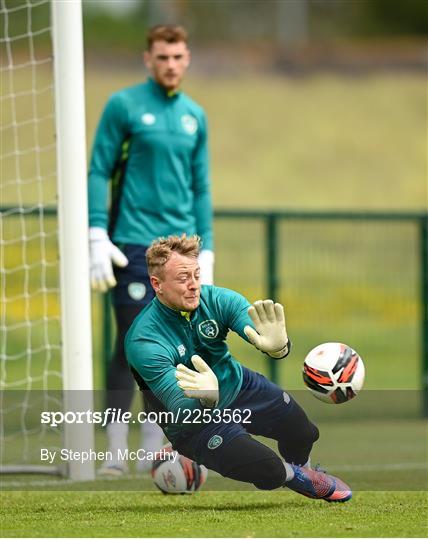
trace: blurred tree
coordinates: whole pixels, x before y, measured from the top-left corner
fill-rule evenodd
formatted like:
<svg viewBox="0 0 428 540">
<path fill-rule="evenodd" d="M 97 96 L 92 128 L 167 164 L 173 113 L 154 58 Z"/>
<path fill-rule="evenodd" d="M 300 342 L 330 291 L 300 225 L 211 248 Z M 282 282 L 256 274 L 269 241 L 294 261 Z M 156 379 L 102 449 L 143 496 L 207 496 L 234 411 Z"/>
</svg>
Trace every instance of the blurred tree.
<svg viewBox="0 0 428 540">
<path fill-rule="evenodd" d="M 428 34 L 428 0 L 83 0 L 85 44 L 88 49 L 131 51 L 143 48 L 147 26 L 164 22 L 173 22 L 185 25 L 189 30 L 192 42 L 200 44 L 256 43 L 283 44 L 287 46 L 307 40 L 313 41 L 334 39 L 338 37 L 419 36 Z M 12 36 L 18 36 L 25 33 L 30 21 L 33 28 L 48 26 L 49 14 L 49 3 L 36 0 L 2 0 L 0 34 L 4 36 L 6 31 Z M 25 47 L 25 40 L 16 39 L 13 47 Z M 49 40 L 49 32 L 39 38 Z M 5 23 L 8 19 L 7 30 Z"/>
<path fill-rule="evenodd" d="M 365 19 L 372 33 L 379 33 L 393 35 L 411 34 L 428 35 L 428 2 L 425 0 L 371 0 L 365 3 Z"/>
</svg>

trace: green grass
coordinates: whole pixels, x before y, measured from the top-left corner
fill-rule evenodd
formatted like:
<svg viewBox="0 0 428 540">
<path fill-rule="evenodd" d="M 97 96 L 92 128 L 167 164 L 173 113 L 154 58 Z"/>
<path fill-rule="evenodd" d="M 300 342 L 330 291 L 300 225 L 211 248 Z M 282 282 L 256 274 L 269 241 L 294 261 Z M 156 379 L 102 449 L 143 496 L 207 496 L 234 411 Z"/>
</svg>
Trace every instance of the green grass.
<svg viewBox="0 0 428 540">
<path fill-rule="evenodd" d="M 426 89 L 423 75 L 383 73 L 357 77 L 343 77 L 326 74 L 295 78 L 264 75 L 202 78 L 189 78 L 183 88 L 206 108 L 209 120 L 212 155 L 212 171 L 214 202 L 217 207 L 328 208 L 358 208 L 413 209 L 427 208 L 426 161 Z M 106 96 L 126 84 L 135 84 L 143 78 L 143 72 L 126 72 L 120 77 L 107 71 L 87 70 L 88 132 L 91 138 Z"/>
<path fill-rule="evenodd" d="M 428 472 L 426 460 L 428 451 L 426 421 L 415 419 L 417 407 L 416 396 L 408 392 L 384 392 L 380 395 L 374 392 L 362 395 L 354 401 L 339 407 L 319 403 L 307 393 L 293 393 L 294 398 L 303 406 L 309 417 L 319 428 L 321 436 L 311 452 L 314 464 L 319 462 L 330 471 L 344 477 L 355 490 L 372 490 L 379 491 L 422 490 L 428 488 Z M 36 410 L 33 420 L 27 414 L 26 421 L 27 430 L 34 426 L 34 432 L 19 436 L 13 431 L 19 431 L 20 420 L 19 415 L 14 422 L 13 414 L 8 414 L 5 419 L 5 438 L 6 446 L 3 458 L 3 464 L 12 463 L 26 448 L 30 463 L 40 464 L 40 448 L 57 448 L 61 445 L 60 430 L 51 430 L 43 437 L 39 438 L 37 411 L 40 406 Z M 112 483 L 108 487 L 98 483 L 93 486 L 94 490 L 107 489 L 118 490 L 153 489 L 151 482 L 141 485 L 128 481 Z M 217 479 L 209 477 L 208 489 L 240 490 L 245 488 L 245 484 Z M 28 482 L 33 479 L 23 476 L 12 480 L 19 483 L 8 486 L 9 477 L 4 477 L 3 489 L 33 488 Z M 131 425 L 129 447 L 134 450 L 140 447 L 140 435 L 138 427 Z M 106 439 L 104 430 L 96 429 L 96 441 L 95 448 L 99 451 L 106 450 Z M 72 484 L 69 489 L 88 489 L 86 484 Z M 268 439 L 261 440 L 276 451 L 276 443 Z M 129 462 L 130 472 L 136 473 L 135 462 Z M 59 466 L 65 466 L 58 458 L 54 463 Z"/>
<path fill-rule="evenodd" d="M 346 411 L 325 406 L 332 414 L 331 419 L 318 422 L 322 437 L 313 449 L 313 457 L 350 484 L 355 492 L 352 501 L 343 505 L 329 505 L 322 501 L 312 501 L 285 490 L 261 492 L 249 485 L 225 479 L 211 472 L 201 492 L 187 496 L 165 496 L 156 491 L 148 475 L 131 474 L 119 479 L 72 483 L 50 478 L 30 478 L 24 475 L 3 478 L 2 505 L 3 513 L 2 536 L 61 537 L 75 536 L 112 537 L 206 537 L 425 537 L 427 532 L 427 491 L 428 484 L 426 423 L 421 420 L 398 419 L 357 420 L 345 421 Z M 138 432 L 131 430 L 131 447 L 136 447 Z M 396 395 L 397 400 L 403 401 L 403 396 Z M 340 412 L 342 420 L 334 418 Z"/>
<path fill-rule="evenodd" d="M 427 533 L 427 501 L 425 492 L 358 492 L 350 503 L 342 505 L 330 505 L 322 501 L 312 501 L 283 490 L 269 493 L 257 492 L 203 492 L 190 496 L 164 496 L 160 493 L 136 492 L 35 492 L 31 493 L 19 492 L 3 494 L 3 519 L 2 536 L 7 537 L 239 537 L 424 537 Z"/>
</svg>

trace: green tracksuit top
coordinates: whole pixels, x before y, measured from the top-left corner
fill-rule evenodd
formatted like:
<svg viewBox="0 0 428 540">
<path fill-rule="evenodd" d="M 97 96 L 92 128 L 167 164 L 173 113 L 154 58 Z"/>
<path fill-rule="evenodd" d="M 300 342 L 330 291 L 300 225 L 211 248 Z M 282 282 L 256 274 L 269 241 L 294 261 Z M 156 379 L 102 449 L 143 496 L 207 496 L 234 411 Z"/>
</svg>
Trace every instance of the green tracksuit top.
<svg viewBox="0 0 428 540">
<path fill-rule="evenodd" d="M 201 287 L 200 305 L 191 315 L 189 321 L 182 313 L 171 309 L 164 305 L 156 298 L 138 315 L 127 334 L 125 341 L 125 348 L 127 360 L 141 388 L 149 391 L 157 403 L 152 409 L 171 411 L 175 414 L 180 410 L 191 410 L 202 407 L 198 399 L 186 397 L 179 387 L 175 376 L 176 366 L 181 363 L 192 369 L 191 357 L 194 353 L 200 355 L 216 375 L 219 385 L 219 409 L 227 408 L 236 397 L 242 386 L 242 366 L 231 354 L 225 341 L 229 329 L 239 334 L 243 339 L 248 340 L 243 330 L 246 325 L 254 326 L 247 312 L 250 303 L 242 296 L 232 290 L 205 285 Z M 168 437 L 182 436 L 186 430 L 192 430 L 201 426 L 189 424 L 182 425 L 173 423 L 163 426 Z"/>
<path fill-rule="evenodd" d="M 109 230 L 114 242 L 149 246 L 156 237 L 174 234 L 197 234 L 201 237 L 204 249 L 213 249 L 212 225 L 212 209 L 209 178 L 206 117 L 202 108 L 182 92 L 169 93 L 152 79 L 144 83 L 127 88 L 112 95 L 104 110 L 95 136 L 89 172 L 89 223 L 91 227 L 101 227 Z M 109 180 L 113 180 L 110 219 L 108 214 Z"/>
</svg>

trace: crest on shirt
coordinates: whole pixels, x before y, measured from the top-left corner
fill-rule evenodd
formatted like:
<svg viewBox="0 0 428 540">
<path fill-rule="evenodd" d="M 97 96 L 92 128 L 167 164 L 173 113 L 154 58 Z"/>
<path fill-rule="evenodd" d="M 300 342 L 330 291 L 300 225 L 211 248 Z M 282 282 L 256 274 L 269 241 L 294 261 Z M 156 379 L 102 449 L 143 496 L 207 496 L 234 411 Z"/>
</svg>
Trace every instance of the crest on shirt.
<svg viewBox="0 0 428 540">
<path fill-rule="evenodd" d="M 143 124 L 148 125 L 153 125 L 156 121 L 156 116 L 151 113 L 146 113 L 141 116 L 141 120 Z"/>
<path fill-rule="evenodd" d="M 209 440 L 207 444 L 207 447 L 211 450 L 213 450 L 220 446 L 223 442 L 223 438 L 219 435 L 213 435 Z"/>
<path fill-rule="evenodd" d="M 146 286 L 142 283 L 137 282 L 133 282 L 128 285 L 128 293 L 130 297 L 134 300 L 142 300 L 146 294 Z"/>
<path fill-rule="evenodd" d="M 197 120 L 194 116 L 188 115 L 186 114 L 181 117 L 181 123 L 183 128 L 187 133 L 191 135 L 195 134 L 198 128 L 198 124 Z"/>
<path fill-rule="evenodd" d="M 180 344 L 177 348 L 178 352 L 181 358 L 182 357 L 185 355 L 186 351 L 185 346 L 182 344 Z"/>
<path fill-rule="evenodd" d="M 217 337 L 219 333 L 219 329 L 216 321 L 212 319 L 208 320 L 206 320 L 200 323 L 199 326 L 199 332 L 205 337 L 211 339 L 213 339 Z"/>
</svg>

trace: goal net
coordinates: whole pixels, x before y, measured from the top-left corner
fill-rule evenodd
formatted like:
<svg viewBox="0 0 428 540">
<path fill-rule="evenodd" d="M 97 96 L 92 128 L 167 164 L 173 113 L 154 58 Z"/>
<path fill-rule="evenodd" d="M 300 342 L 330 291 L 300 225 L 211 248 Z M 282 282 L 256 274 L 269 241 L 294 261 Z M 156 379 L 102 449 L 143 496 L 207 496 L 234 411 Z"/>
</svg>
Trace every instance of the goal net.
<svg viewBox="0 0 428 540">
<path fill-rule="evenodd" d="M 62 267 L 75 253 L 67 254 L 64 228 L 71 227 L 66 213 L 74 210 L 63 203 L 68 197 L 60 167 L 61 162 L 67 163 L 67 157 L 58 153 L 58 145 L 68 135 L 62 133 L 57 120 L 65 101 L 58 96 L 53 57 L 61 62 L 61 51 L 54 50 L 52 6 L 50 0 L 0 0 L 1 24 L 1 164 L 0 285 L 1 417 L 1 472 L 64 472 L 64 464 L 51 464 L 46 468 L 40 459 L 40 448 L 59 449 L 63 444 L 64 432 L 41 423 L 40 410 L 63 410 L 66 391 L 86 389 L 91 386 L 91 373 L 81 384 L 67 376 L 67 346 L 68 295 L 75 293 Z M 85 218 L 74 226 L 80 250 L 84 242 Z M 86 322 L 89 302 L 85 304 L 86 284 L 83 288 L 83 304 L 80 315 Z M 89 342 L 83 352 L 88 362 Z M 80 6 L 80 1 L 71 0 L 71 4 Z M 81 255 L 85 264 L 85 249 Z"/>
</svg>

